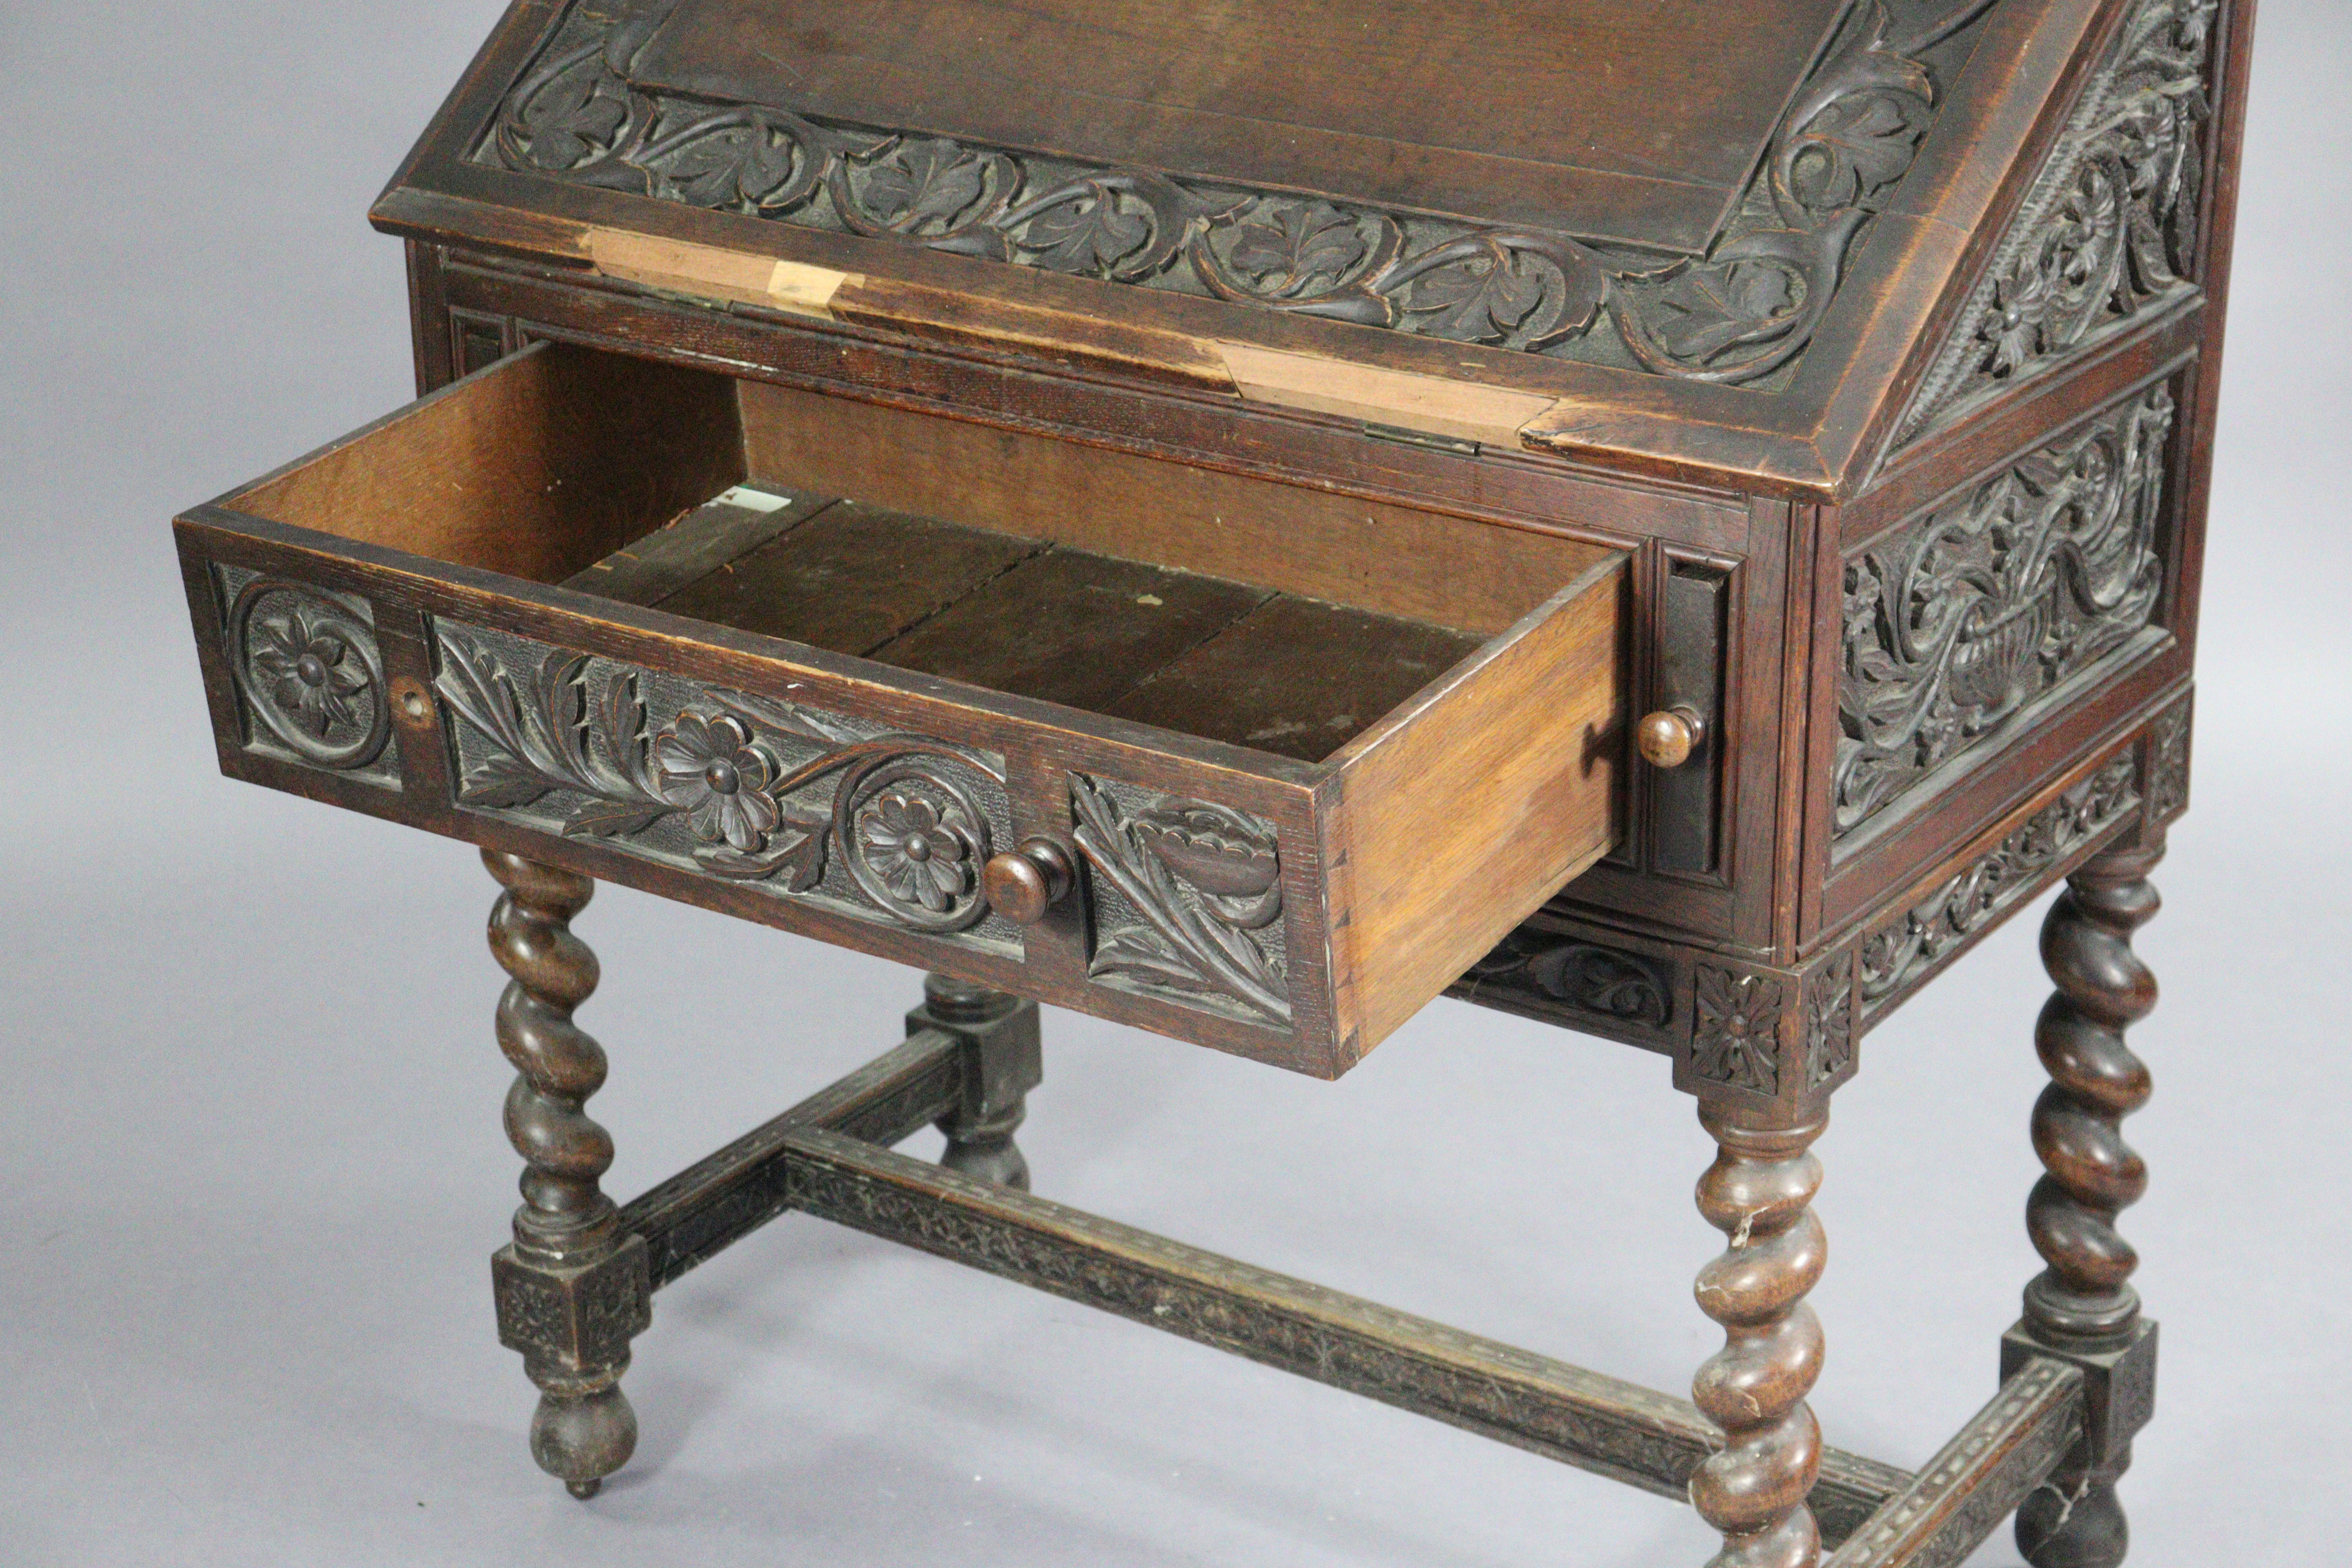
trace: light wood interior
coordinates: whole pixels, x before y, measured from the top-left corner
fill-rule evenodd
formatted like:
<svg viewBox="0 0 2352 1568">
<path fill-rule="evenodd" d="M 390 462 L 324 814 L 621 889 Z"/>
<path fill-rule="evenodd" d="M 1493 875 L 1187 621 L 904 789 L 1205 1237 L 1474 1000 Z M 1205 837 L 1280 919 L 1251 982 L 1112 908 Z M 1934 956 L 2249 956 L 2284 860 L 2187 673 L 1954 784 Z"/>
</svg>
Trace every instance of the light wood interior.
<svg viewBox="0 0 2352 1568">
<path fill-rule="evenodd" d="M 1492 636 L 1509 626 L 1609 552 L 1597 545 L 866 403 L 747 381 L 740 386 L 747 473 L 757 481 L 865 500 L 890 508 Z"/>
<path fill-rule="evenodd" d="M 228 505 L 249 515 L 537 581 L 558 582 L 736 482 L 742 475 L 742 446 L 731 381 L 712 374 L 563 345 L 543 344 L 497 364 L 304 458 L 230 498 Z"/>
</svg>

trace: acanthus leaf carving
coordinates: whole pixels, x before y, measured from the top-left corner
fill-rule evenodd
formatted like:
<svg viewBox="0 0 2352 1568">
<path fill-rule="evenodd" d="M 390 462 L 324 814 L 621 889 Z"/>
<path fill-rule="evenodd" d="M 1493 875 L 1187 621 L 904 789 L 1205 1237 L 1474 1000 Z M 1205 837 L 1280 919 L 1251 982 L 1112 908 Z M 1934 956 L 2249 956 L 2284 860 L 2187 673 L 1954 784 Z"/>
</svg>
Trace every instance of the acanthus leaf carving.
<svg viewBox="0 0 2352 1568">
<path fill-rule="evenodd" d="M 1102 782 L 1075 773 L 1069 778 L 1076 846 L 1098 883 L 1090 975 L 1277 1026 L 1289 1024 L 1291 1009 L 1278 921 L 1282 900 L 1278 845 L 1273 826 L 1215 803 L 1158 795 L 1130 806 Z M 1099 896 L 1105 887 L 1116 895 L 1116 905 Z"/>
<path fill-rule="evenodd" d="M 1488 988 L 1529 990 L 1572 1011 L 1652 1029 L 1664 1029 L 1673 1017 L 1673 981 L 1670 969 L 1656 960 L 1578 938 L 1522 928 L 1510 935 L 1465 975 L 1460 993 L 1475 1001 Z"/>
<path fill-rule="evenodd" d="M 714 101 L 643 88 L 631 75 L 638 54 L 667 18 L 671 0 L 635 0 L 609 10 L 575 4 L 536 65 L 515 84 L 475 157 L 492 165 L 651 197 L 1076 275 L 1467 342 L 1641 368 L 1671 377 L 1741 384 L 1767 378 L 1803 353 L 1836 293 L 1857 236 L 1910 168 L 1937 110 L 1940 91 L 1923 56 L 1982 16 L 1993 0 L 1965 0 L 1921 23 L 1899 23 L 1915 0 L 1873 0 L 1852 16 L 1774 132 L 1766 159 L 1729 224 L 1703 254 L 1675 261 L 1566 234 L 1441 218 L 810 118 L 777 107 Z M 1592 329 L 1612 319 L 1616 343 Z"/>
<path fill-rule="evenodd" d="M 1849 557 L 1846 565 L 1833 831 L 1843 836 L 1894 803 L 1923 776 L 1996 733 L 2029 701 L 2069 680 L 2123 647 L 2149 622 L 2164 586 L 2159 528 L 2174 401 L 2159 384 L 1981 482 L 1968 493 Z"/>
</svg>

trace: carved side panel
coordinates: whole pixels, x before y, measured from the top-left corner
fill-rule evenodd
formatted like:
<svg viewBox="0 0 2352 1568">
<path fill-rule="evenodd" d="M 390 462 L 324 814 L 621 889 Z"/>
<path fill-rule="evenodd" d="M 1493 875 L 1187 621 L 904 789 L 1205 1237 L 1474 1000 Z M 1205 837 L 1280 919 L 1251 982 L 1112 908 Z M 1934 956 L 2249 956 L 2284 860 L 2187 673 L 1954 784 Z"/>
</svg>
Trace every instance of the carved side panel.
<svg viewBox="0 0 2352 1568">
<path fill-rule="evenodd" d="M 1861 949 L 1859 987 L 1864 1017 L 1868 1020 L 1951 958 L 1974 937 L 2049 884 L 2054 869 L 2074 851 L 2140 805 L 2136 748 L 2127 748 L 2009 834 L 1989 853 L 1935 889 L 1925 900 L 1870 932 Z"/>
<path fill-rule="evenodd" d="M 456 622 L 436 624 L 437 692 L 450 717 L 459 805 L 562 837 L 598 838 L 616 848 L 861 919 L 1018 955 L 1021 933 L 990 910 L 980 890 L 980 867 L 1012 830 L 1001 757 L 934 738 L 898 732 L 801 703 L 778 702 Z"/>
<path fill-rule="evenodd" d="M 2163 589 L 2164 479 L 2175 405 L 2168 391 L 2158 384 L 1853 554 L 1846 560 L 1834 815 L 1835 834 L 1849 834 L 1913 790 L 1927 773 L 1997 737 L 2028 703 L 2088 672 L 2148 626 Z"/>
<path fill-rule="evenodd" d="M 2218 0 L 2140 0 L 2122 26 L 2106 58 L 2085 87 L 2067 125 L 1897 429 L 1897 449 L 1966 417 L 2014 384 L 2054 363 L 2088 353 L 2137 320 L 2195 292 L 2191 273 L 2201 210 L 2205 131 L 2210 113 L 2207 75 Z"/>
<path fill-rule="evenodd" d="M 1699 380 L 1752 384 L 1800 358 L 1837 293 L 1857 237 L 1910 170 L 1943 100 L 1937 77 L 1993 0 L 1858 5 L 1791 105 L 1738 208 L 1705 256 L 1674 260 L 1549 231 L 1489 226 L 953 141 L 881 126 L 812 121 L 782 107 L 692 99 L 640 86 L 631 73 L 667 14 L 660 0 L 574 6 L 532 67 L 512 88 L 474 157 L 485 164 L 667 201 L 1163 291 L 1211 297 L 1291 313 Z"/>
<path fill-rule="evenodd" d="M 1274 824 L 1229 807 L 1074 773 L 1068 776 L 1076 844 L 1087 868 L 1092 918 L 1088 973 L 1095 983 L 1270 1027 L 1287 1028 L 1292 1014 L 1287 977 L 1279 845 Z"/>
<path fill-rule="evenodd" d="M 214 568 L 224 605 L 225 652 L 240 698 L 247 751 L 398 788 L 400 778 L 397 753 L 388 746 L 392 724 L 387 685 L 370 605 L 363 599 L 226 565 Z"/>
</svg>

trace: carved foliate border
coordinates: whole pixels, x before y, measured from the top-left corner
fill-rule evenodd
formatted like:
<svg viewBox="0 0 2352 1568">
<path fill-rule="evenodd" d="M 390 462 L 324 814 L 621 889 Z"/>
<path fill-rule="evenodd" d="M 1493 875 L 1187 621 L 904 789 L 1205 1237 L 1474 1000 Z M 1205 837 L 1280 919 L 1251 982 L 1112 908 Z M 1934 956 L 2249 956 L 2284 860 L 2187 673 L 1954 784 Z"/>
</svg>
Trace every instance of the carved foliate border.
<svg viewBox="0 0 2352 1568">
<path fill-rule="evenodd" d="M 2176 405 L 2168 387 L 2159 382 L 1847 555 L 1843 564 L 1843 625 L 1832 832 L 1841 839 L 1919 792 L 1936 770 L 2003 738 L 2028 706 L 2091 673 L 2148 626 L 2164 592 L 2166 487 Z"/>
<path fill-rule="evenodd" d="M 1734 216 L 1702 257 L 1676 258 L 1545 230 L 1489 226 L 1084 162 L 644 88 L 632 73 L 677 0 L 632 0 L 607 9 L 573 3 L 471 154 L 479 163 L 661 200 L 1163 291 L 1701 381 L 1755 384 L 1796 363 L 1837 295 L 1857 238 L 1911 168 L 1943 100 L 1937 72 L 1995 0 L 1869 0 L 1853 10 L 1785 114 Z"/>
<path fill-rule="evenodd" d="M 802 703 L 769 700 L 453 620 L 432 626 L 438 696 L 452 751 L 457 805 L 562 837 L 597 840 L 621 851 L 851 917 L 1015 956 L 1023 950 L 1019 930 L 991 910 L 982 889 L 982 866 L 1013 831 L 1002 759 L 992 753 Z"/>
<path fill-rule="evenodd" d="M 2194 269 L 2201 226 L 2206 128 L 2211 118 L 2212 37 L 2220 0 L 2137 0 L 2084 89 L 2062 133 L 1895 429 L 1895 451 L 1966 418 L 2017 384 L 2056 363 L 2087 355 L 2134 323 L 2196 293 Z"/>
<path fill-rule="evenodd" d="M 1879 923 L 1866 934 L 1860 948 L 1858 986 L 1864 1022 L 1870 1023 L 2016 908 L 2053 884 L 2070 858 L 2134 813 L 2143 801 L 2138 747 L 2130 745 L 2026 818 L 1988 851 L 1898 914 Z"/>
</svg>

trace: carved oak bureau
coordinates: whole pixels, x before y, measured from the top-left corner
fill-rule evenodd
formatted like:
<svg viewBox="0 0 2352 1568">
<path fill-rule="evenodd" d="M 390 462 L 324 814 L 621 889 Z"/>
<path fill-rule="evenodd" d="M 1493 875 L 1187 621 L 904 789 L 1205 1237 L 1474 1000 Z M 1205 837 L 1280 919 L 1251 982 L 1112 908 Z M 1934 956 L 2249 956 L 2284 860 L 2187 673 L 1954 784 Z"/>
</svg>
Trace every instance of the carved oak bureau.
<svg viewBox="0 0 2352 1568">
<path fill-rule="evenodd" d="M 1693 1502 L 1740 1566 L 1956 1564 L 2010 1514 L 2036 1568 L 2119 1563 L 2117 1479 L 2152 1406 L 2155 1343 L 2115 1221 L 2146 1181 L 2118 1127 L 2149 1087 L 2123 1035 L 2156 997 L 2129 944 L 2188 781 L 2192 652 L 2251 5 L 2244 0 L 1576 0 L 1541 5 L 1178 0 L 517 0 L 373 213 L 406 242 L 420 401 L 179 520 L 175 534 L 225 772 L 475 843 L 503 889 L 489 921 L 524 1203 L 494 1267 L 499 1330 L 541 1393 L 530 1451 L 583 1498 L 630 1457 L 637 1427 L 621 1380 L 656 1291 L 782 1212 L 814 1214 Z M 1685 1402 L 1202 1252 L 1034 1197 L 1013 1135 L 1040 1074 L 1040 1001 L 1331 1079 L 1442 993 L 1662 1053 L 1720 1149 L 1697 1205 L 1729 1243 L 1696 1291 L 1727 1336 Z M 1805 1399 L 1822 1360 L 1814 1142 L 1870 1029 L 2000 921 L 2063 880 L 2047 924 L 2031 1234 L 2042 1257 L 1985 1409 L 1916 1474 L 1826 1447 Z M 601 1192 L 612 1142 L 585 1110 L 606 1058 L 573 1019 L 598 971 L 569 924 L 601 878 L 929 970 L 903 1045 L 628 1204 Z M 940 1166 L 892 1150 L 932 1123 L 949 1139 Z"/>
</svg>

